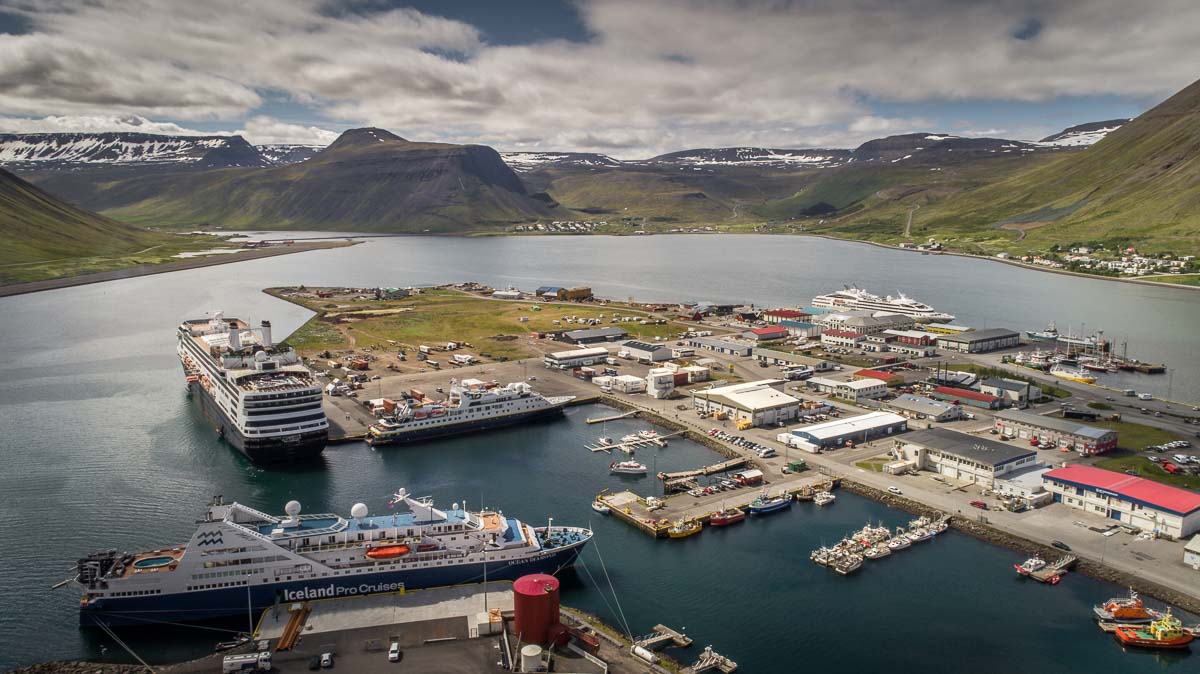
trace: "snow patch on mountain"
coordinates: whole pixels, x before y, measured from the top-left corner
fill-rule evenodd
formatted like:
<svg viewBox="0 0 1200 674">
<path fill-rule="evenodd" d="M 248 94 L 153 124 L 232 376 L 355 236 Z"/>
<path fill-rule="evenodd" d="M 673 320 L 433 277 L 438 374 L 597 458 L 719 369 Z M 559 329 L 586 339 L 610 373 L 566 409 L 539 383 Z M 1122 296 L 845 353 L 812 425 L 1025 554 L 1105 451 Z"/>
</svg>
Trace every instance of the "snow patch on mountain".
<svg viewBox="0 0 1200 674">
<path fill-rule="evenodd" d="M 501 152 L 501 156 L 504 162 L 515 171 L 526 172 L 553 165 L 561 166 L 606 167 L 613 167 L 621 165 L 621 161 L 603 154 L 587 153 L 553 152 Z"/>
<path fill-rule="evenodd" d="M 108 132 L 95 133 L 0 134 L 0 163 L 45 166 L 68 164 L 129 164 L 170 163 L 193 164 L 204 166 L 259 166 L 265 163 L 257 151 L 239 136 L 168 136 L 140 133 Z"/>
<path fill-rule="evenodd" d="M 1080 147 L 1093 145 L 1128 122 L 1128 119 L 1119 119 L 1080 125 L 1068 128 L 1056 134 L 1042 139 L 1033 144 L 1050 147 Z"/>
</svg>

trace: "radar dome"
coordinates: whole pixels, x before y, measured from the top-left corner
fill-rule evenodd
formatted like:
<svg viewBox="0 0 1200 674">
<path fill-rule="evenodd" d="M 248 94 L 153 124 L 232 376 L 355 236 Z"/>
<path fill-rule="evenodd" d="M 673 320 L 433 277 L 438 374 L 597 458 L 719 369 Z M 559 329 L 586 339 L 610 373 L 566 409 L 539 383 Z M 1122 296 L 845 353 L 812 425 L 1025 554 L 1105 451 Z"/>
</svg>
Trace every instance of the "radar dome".
<svg viewBox="0 0 1200 674">
<path fill-rule="evenodd" d="M 299 515 L 301 511 L 301 503 L 295 500 L 290 500 L 285 506 L 285 513 L 292 517 Z"/>
<path fill-rule="evenodd" d="M 355 503 L 351 509 L 351 516 L 356 519 L 360 519 L 365 518 L 368 514 L 368 507 L 363 503 Z"/>
<path fill-rule="evenodd" d="M 265 362 L 268 358 L 268 354 L 264 351 L 260 350 L 256 352 L 254 357 L 257 362 Z"/>
</svg>

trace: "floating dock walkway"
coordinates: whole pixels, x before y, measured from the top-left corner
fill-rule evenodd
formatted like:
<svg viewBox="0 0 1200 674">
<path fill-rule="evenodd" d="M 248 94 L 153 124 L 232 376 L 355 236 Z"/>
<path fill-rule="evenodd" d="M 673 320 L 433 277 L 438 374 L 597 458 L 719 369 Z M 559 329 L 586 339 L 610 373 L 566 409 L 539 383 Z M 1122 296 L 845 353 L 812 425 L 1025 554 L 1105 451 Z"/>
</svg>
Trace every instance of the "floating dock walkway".
<svg viewBox="0 0 1200 674">
<path fill-rule="evenodd" d="M 1027 574 L 1032 578 L 1041 582 L 1054 585 L 1060 581 L 1062 576 L 1067 574 L 1069 570 L 1079 559 L 1073 555 L 1067 555 L 1037 571 Z"/>
<path fill-rule="evenodd" d="M 655 650 L 661 647 L 665 647 L 669 644 L 675 647 L 686 648 L 693 643 L 693 639 L 674 629 L 659 624 L 654 626 L 652 633 L 636 640 L 634 644 L 648 650 Z"/>
<path fill-rule="evenodd" d="M 699 469 L 671 472 L 662 472 L 658 473 L 657 477 L 664 482 L 684 478 L 709 475 L 726 472 L 733 469 L 742 467 L 750 462 L 749 457 L 739 457 L 716 464 L 705 466 Z"/>
<path fill-rule="evenodd" d="M 708 671 L 715 670 L 722 672 L 724 674 L 730 674 L 737 669 L 737 663 L 730 659 L 714 651 L 711 646 L 706 646 L 697 661 L 689 668 L 684 670 L 685 673 L 689 672 L 697 674 Z"/>
<path fill-rule="evenodd" d="M 651 507 L 651 502 L 629 490 L 612 493 L 601 493 L 595 499 L 608 506 L 612 516 L 653 537 L 666 538 L 672 522 L 679 520 L 694 520 L 705 524 L 714 511 L 735 507 L 745 509 L 763 492 L 762 485 L 729 491 L 721 491 L 697 498 L 684 494 L 671 495 L 665 498 L 655 498 Z M 772 496 L 785 495 L 793 497 L 820 491 L 832 490 L 836 486 L 837 480 L 827 475 L 813 472 L 794 474 L 790 478 L 768 486 L 768 494 Z"/>
<path fill-rule="evenodd" d="M 598 452 L 602 451 L 611 453 L 614 448 L 631 455 L 635 453 L 637 449 L 645 449 L 651 447 L 664 448 L 667 444 L 667 439 L 683 435 L 687 431 L 679 431 L 665 435 L 657 435 L 650 437 L 640 437 L 636 440 L 606 444 L 588 444 L 584 447 L 593 452 Z"/>
<path fill-rule="evenodd" d="M 586 423 L 589 424 L 601 423 L 609 421 L 613 421 L 630 417 L 636 415 L 638 410 L 635 409 L 619 414 L 602 417 L 586 419 Z"/>
</svg>

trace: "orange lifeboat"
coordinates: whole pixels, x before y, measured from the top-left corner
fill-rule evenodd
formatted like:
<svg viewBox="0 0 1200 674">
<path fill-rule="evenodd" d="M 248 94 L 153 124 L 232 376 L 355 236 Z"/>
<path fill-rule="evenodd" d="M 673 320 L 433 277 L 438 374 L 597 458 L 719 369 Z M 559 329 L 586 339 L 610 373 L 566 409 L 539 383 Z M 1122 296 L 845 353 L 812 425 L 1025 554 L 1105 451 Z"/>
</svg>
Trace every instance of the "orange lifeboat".
<svg viewBox="0 0 1200 674">
<path fill-rule="evenodd" d="M 405 545 L 390 545 L 371 548 L 365 553 L 368 558 L 373 559 L 390 559 L 404 556 L 410 552 L 409 546 Z"/>
</svg>

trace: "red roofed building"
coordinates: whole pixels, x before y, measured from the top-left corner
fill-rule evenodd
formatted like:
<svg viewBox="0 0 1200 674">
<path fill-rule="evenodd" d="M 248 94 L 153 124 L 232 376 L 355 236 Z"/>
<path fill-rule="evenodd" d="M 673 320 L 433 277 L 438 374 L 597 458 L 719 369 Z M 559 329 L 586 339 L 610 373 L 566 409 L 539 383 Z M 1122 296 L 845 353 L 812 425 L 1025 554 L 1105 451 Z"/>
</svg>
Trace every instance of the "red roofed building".
<svg viewBox="0 0 1200 674">
<path fill-rule="evenodd" d="M 793 309 L 775 309 L 762 312 L 761 318 L 764 322 L 776 324 L 785 320 L 798 321 L 805 321 L 810 318 L 813 314 Z"/>
<path fill-rule="evenodd" d="M 998 397 L 972 390 L 953 387 L 941 386 L 934 389 L 930 397 L 941 400 L 988 409 L 998 409 L 1003 406 L 1003 399 Z"/>
<path fill-rule="evenodd" d="M 759 341 L 765 341 L 788 338 L 789 334 L 786 328 L 782 326 L 773 326 L 769 327 L 753 328 L 744 334 L 745 337 Z"/>
<path fill-rule="evenodd" d="M 1129 525 L 1175 537 L 1184 537 L 1200 530 L 1200 493 L 1163 484 L 1147 479 L 1079 464 L 1047 471 L 1043 477 L 1043 485 L 1053 496 L 1054 501 L 1089 512 L 1102 515 Z"/>
<path fill-rule="evenodd" d="M 874 379 L 890 383 L 899 379 L 897 375 L 886 371 L 871 369 L 862 369 L 854 373 L 853 378 L 858 379 Z"/>
</svg>

